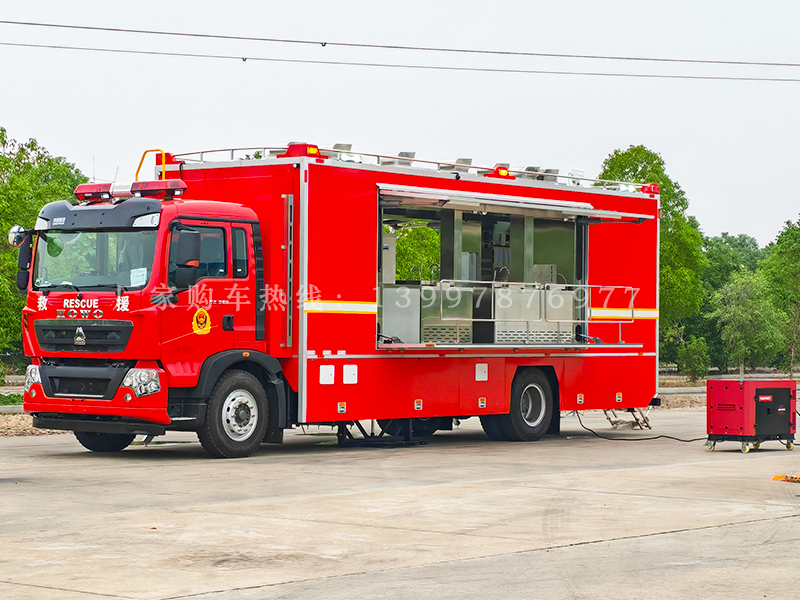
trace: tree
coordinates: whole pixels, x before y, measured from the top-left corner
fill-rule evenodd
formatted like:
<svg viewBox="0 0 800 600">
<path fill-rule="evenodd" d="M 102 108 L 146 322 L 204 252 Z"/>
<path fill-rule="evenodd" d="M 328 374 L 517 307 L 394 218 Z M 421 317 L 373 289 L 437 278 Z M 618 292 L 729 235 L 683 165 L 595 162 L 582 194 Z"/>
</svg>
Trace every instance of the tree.
<svg viewBox="0 0 800 600">
<path fill-rule="evenodd" d="M 665 170 L 665 164 L 661 156 L 643 146 L 630 146 L 627 150 L 615 150 L 603 163 L 599 179 L 639 183 L 659 183 L 661 192 L 660 305 L 660 318 L 662 326 L 662 341 L 674 336 L 680 337 L 680 321 L 699 313 L 703 298 L 703 291 L 701 277 L 706 265 L 706 260 L 702 251 L 702 238 L 696 218 L 687 215 L 688 200 L 678 183 L 669 178 Z"/>
<path fill-rule="evenodd" d="M 734 273 L 747 271 L 753 273 L 768 254 L 767 248 L 759 248 L 756 238 L 743 234 L 734 236 L 724 231 L 720 236 L 711 237 L 703 236 L 703 247 L 706 258 L 706 267 L 702 275 L 703 285 L 703 303 L 699 314 L 685 320 L 685 326 L 682 332 L 684 338 L 704 338 L 708 348 L 711 364 L 725 372 L 730 364 L 726 346 L 722 340 L 717 322 L 708 316 L 713 311 L 712 300 L 716 292 L 729 281 Z"/>
<path fill-rule="evenodd" d="M 20 317 L 25 298 L 16 291 L 17 252 L 9 246 L 5 234 L 13 224 L 18 224 L 28 228 L 33 227 L 40 209 L 48 202 L 71 197 L 74 187 L 87 180 L 74 165 L 59 157 L 53 157 L 32 138 L 23 144 L 9 138 L 5 129 L 0 126 L 0 231 L 2 235 L 0 241 L 0 297 L 4 298 L 0 306 L 0 351 L 21 346 L 21 334 Z"/>
<path fill-rule="evenodd" d="M 784 331 L 789 357 L 789 370 L 792 375 L 797 360 L 800 347 L 800 220 L 796 223 L 787 221 L 772 248 L 769 255 L 762 264 L 763 273 L 769 283 L 769 291 L 774 303 L 787 315 L 786 326 Z"/>
<path fill-rule="evenodd" d="M 410 225 L 397 230 L 396 263 L 396 275 L 398 280 L 413 280 L 436 279 L 434 265 L 438 266 L 440 262 L 440 235 L 437 230 L 427 227 L 424 221 L 416 222 L 410 221 Z"/>
<path fill-rule="evenodd" d="M 729 282 L 722 287 L 714 296 L 712 304 L 714 309 L 710 316 L 718 322 L 721 336 L 731 358 L 739 367 L 740 375 L 744 374 L 744 365 L 759 366 L 767 364 L 781 351 L 784 343 L 783 329 L 786 321 L 786 315 L 772 304 L 768 283 L 765 277 L 760 273 L 739 272 L 734 274 Z"/>
<path fill-rule="evenodd" d="M 680 371 L 689 375 L 690 382 L 694 382 L 708 373 L 711 364 L 711 360 L 708 351 L 708 347 L 704 338 L 695 338 L 693 335 L 689 340 L 682 343 L 677 353 L 677 363 Z"/>
<path fill-rule="evenodd" d="M 734 272 L 744 270 L 755 272 L 760 262 L 764 260 L 769 252 L 765 249 L 759 248 L 757 240 L 745 234 L 733 236 L 724 231 L 721 236 L 702 238 L 707 261 L 707 267 L 703 277 L 704 281 L 708 283 L 712 289 L 717 290 L 727 283 Z"/>
</svg>

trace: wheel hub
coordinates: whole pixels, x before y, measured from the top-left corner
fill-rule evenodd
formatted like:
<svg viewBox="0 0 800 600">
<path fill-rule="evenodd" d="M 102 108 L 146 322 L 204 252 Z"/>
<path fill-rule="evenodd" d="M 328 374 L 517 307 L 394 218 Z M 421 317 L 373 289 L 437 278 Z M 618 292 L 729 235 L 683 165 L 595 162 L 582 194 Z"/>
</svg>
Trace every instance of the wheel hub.
<svg viewBox="0 0 800 600">
<path fill-rule="evenodd" d="M 230 393 L 225 400 L 222 407 L 223 428 L 227 436 L 234 441 L 240 442 L 249 438 L 255 430 L 258 422 L 258 411 L 255 399 L 249 391 L 240 389 Z"/>
<path fill-rule="evenodd" d="M 546 411 L 545 394 L 543 389 L 537 383 L 531 383 L 522 392 L 520 403 L 520 411 L 522 418 L 529 427 L 537 427 L 544 420 Z"/>
</svg>

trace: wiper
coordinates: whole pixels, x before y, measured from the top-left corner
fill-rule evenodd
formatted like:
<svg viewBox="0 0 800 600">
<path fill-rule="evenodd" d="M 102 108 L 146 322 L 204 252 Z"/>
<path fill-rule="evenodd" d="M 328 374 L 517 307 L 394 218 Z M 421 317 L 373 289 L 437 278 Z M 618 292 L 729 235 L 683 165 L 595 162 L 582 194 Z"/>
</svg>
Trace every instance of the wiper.
<svg viewBox="0 0 800 600">
<path fill-rule="evenodd" d="M 73 284 L 69 283 L 54 284 L 56 285 L 51 284 L 47 286 L 39 286 L 39 289 L 43 289 L 52 290 L 55 288 L 71 288 L 77 292 L 80 291 L 78 287 Z"/>
<path fill-rule="evenodd" d="M 97 288 L 106 288 L 112 290 L 114 290 L 119 286 L 116 284 L 103 283 L 103 284 L 82 285 L 80 289 L 83 290 Z"/>
</svg>

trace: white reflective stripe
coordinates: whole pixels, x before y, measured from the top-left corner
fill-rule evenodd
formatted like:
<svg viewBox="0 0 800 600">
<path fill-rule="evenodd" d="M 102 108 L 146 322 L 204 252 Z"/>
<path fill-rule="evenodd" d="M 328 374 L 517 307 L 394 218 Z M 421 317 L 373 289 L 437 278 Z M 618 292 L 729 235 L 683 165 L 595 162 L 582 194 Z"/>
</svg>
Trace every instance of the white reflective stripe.
<svg viewBox="0 0 800 600">
<path fill-rule="evenodd" d="M 633 311 L 629 308 L 590 308 L 590 318 L 595 319 L 630 319 L 632 315 L 636 319 L 657 319 L 659 316 L 659 309 L 633 309 Z"/>
<path fill-rule="evenodd" d="M 377 303 L 373 302 L 346 302 L 324 301 L 305 301 L 303 307 L 304 313 L 345 313 L 368 314 L 377 314 Z"/>
</svg>

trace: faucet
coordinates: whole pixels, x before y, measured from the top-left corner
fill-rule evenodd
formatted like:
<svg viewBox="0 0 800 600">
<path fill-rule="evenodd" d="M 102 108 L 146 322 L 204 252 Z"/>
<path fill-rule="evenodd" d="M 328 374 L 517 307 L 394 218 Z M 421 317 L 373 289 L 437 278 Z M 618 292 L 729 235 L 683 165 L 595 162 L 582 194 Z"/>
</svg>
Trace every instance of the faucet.
<svg viewBox="0 0 800 600">
<path fill-rule="evenodd" d="M 505 270 L 507 275 L 506 282 L 508 281 L 508 276 L 510 276 L 510 271 L 508 267 L 504 265 L 497 269 L 495 270 L 493 276 L 493 281 L 496 281 L 497 279 L 498 274 L 502 273 L 503 270 Z"/>
<path fill-rule="evenodd" d="M 435 282 L 439 280 L 440 268 L 441 267 L 437 264 L 432 264 L 431 266 L 430 264 L 431 280 L 433 282 Z"/>
</svg>

